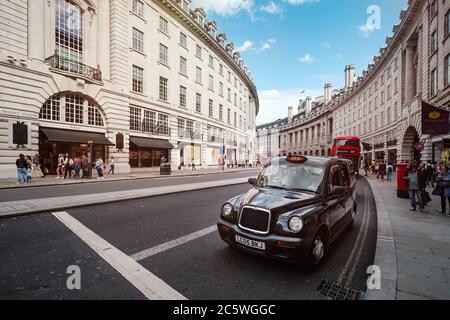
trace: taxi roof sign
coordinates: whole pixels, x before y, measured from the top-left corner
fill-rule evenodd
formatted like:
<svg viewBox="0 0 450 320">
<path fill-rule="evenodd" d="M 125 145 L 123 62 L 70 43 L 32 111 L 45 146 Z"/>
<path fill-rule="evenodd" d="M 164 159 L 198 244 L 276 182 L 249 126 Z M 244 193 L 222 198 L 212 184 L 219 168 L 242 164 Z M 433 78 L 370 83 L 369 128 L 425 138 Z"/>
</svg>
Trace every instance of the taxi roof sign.
<svg viewBox="0 0 450 320">
<path fill-rule="evenodd" d="M 291 155 L 287 156 L 286 160 L 290 162 L 303 163 L 307 161 L 307 157 L 300 155 Z"/>
</svg>

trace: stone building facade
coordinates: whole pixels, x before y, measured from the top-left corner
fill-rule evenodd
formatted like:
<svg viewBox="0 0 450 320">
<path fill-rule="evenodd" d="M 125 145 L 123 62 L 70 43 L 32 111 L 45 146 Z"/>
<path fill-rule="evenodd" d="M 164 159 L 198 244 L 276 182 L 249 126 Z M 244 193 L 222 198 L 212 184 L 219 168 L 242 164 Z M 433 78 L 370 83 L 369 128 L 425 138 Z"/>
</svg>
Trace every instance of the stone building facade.
<svg viewBox="0 0 450 320">
<path fill-rule="evenodd" d="M 297 121 L 289 121 L 280 131 L 285 142 L 285 152 L 321 153 L 322 141 L 307 142 L 304 137 L 296 144 L 295 135 L 301 136 L 301 132 L 311 140 L 311 131 L 318 140 L 317 129 L 319 124 L 333 123 L 330 131 L 326 131 L 326 142 L 332 142 L 330 138 L 338 136 L 359 136 L 364 144 L 363 153 L 368 159 L 394 161 L 415 159 L 441 161 L 441 151 L 445 146 L 443 141 L 450 136 L 430 136 L 422 133 L 422 101 L 448 110 L 450 106 L 450 2 L 438 0 L 409 0 L 407 8 L 400 13 L 400 23 L 393 27 L 393 35 L 386 38 L 386 46 L 380 49 L 379 55 L 375 56 L 373 62 L 356 78 L 354 67 L 350 65 L 345 68 L 345 87 L 333 93 L 330 100 L 324 99 L 324 103 L 315 111 L 301 115 L 300 109 Z M 329 98 L 329 90 L 325 89 L 325 97 Z M 325 144 L 327 148 L 331 145 Z"/>
<path fill-rule="evenodd" d="M 15 160 L 20 152 L 31 156 L 40 152 L 41 158 L 53 164 L 58 153 L 67 152 L 73 155 L 87 152 L 89 144 L 93 142 L 93 156 L 107 161 L 111 156 L 115 158 L 117 172 L 129 172 L 133 170 L 156 170 L 163 156 L 168 159 L 174 168 L 192 163 L 205 167 L 215 165 L 220 154 L 226 154 L 231 161 L 256 161 L 256 130 L 255 119 L 259 109 L 258 95 L 249 70 L 224 33 L 219 33 L 215 21 L 209 21 L 203 9 L 191 9 L 191 0 L 3 0 L 0 12 L 0 126 L 0 178 L 15 176 Z"/>
</svg>

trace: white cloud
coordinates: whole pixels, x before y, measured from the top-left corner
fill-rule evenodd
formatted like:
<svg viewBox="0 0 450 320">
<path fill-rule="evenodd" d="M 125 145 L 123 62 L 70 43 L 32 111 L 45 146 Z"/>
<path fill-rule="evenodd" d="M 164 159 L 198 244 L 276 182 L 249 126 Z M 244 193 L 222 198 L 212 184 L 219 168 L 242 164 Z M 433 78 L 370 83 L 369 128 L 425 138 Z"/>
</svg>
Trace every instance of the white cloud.
<svg viewBox="0 0 450 320">
<path fill-rule="evenodd" d="M 257 53 L 260 53 L 271 48 L 273 44 L 275 44 L 277 39 L 271 38 L 266 41 L 264 41 L 261 45 L 261 46 L 257 51 Z"/>
<path fill-rule="evenodd" d="M 375 32 L 375 27 L 374 27 L 370 25 L 366 24 L 358 27 L 360 37 L 366 38 L 370 37 L 373 32 Z"/>
<path fill-rule="evenodd" d="M 275 89 L 259 91 L 260 109 L 257 119 L 257 125 L 271 122 L 288 116 L 288 106 L 294 106 L 294 114 L 297 113 L 298 104 L 300 99 L 307 96 L 316 97 L 323 94 L 323 90 L 288 89 L 281 90 Z M 304 90 L 306 91 L 302 94 L 300 93 Z"/>
<path fill-rule="evenodd" d="M 252 12 L 254 5 L 254 0 L 193 0 L 192 5 L 193 8 L 202 8 L 206 11 L 212 11 L 220 15 L 225 16 L 230 16 L 234 15 L 240 11 L 246 11 L 250 13 Z"/>
<path fill-rule="evenodd" d="M 309 54 L 305 54 L 304 56 L 299 58 L 299 62 L 304 63 L 312 63 L 315 59 L 314 57 Z"/>
<path fill-rule="evenodd" d="M 244 52 L 252 48 L 253 46 L 253 42 L 252 42 L 248 40 L 246 40 L 242 45 L 237 48 L 236 47 L 236 51 L 240 52 Z"/>
<path fill-rule="evenodd" d="M 260 9 L 260 10 L 270 14 L 280 14 L 282 11 L 281 7 L 272 1 L 271 1 L 265 5 L 261 6 Z"/>
<path fill-rule="evenodd" d="M 318 2 L 321 0 L 284 0 L 282 1 L 290 4 L 293 5 L 301 5 L 307 3 L 314 2 Z"/>
</svg>

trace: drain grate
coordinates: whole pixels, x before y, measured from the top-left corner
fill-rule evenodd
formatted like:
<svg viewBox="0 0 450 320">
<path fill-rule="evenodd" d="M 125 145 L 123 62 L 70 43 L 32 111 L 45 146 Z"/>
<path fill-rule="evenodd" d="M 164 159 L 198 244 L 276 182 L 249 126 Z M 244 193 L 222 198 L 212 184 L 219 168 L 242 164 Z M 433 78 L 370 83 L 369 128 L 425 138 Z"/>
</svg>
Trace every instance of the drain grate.
<svg viewBox="0 0 450 320">
<path fill-rule="evenodd" d="M 363 291 L 351 288 L 345 287 L 338 283 L 334 281 L 326 280 L 322 280 L 322 281 L 318 289 L 318 292 L 325 296 L 329 297 L 333 300 L 364 300 L 365 296 L 365 292 Z"/>
</svg>

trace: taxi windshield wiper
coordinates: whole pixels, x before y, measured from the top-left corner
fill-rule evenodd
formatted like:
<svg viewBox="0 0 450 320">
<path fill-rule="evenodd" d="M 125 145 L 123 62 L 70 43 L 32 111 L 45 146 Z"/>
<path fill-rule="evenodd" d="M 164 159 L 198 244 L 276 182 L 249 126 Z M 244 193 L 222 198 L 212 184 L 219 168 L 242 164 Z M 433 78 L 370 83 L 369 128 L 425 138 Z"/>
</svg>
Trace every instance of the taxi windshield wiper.
<svg viewBox="0 0 450 320">
<path fill-rule="evenodd" d="M 290 190 L 300 192 L 308 192 L 316 194 L 319 192 L 308 189 L 298 188 L 294 188 L 292 189 L 288 189 Z"/>
<path fill-rule="evenodd" d="M 289 189 L 280 186 L 266 185 L 263 187 L 278 189 L 284 190 L 288 190 Z"/>
</svg>

